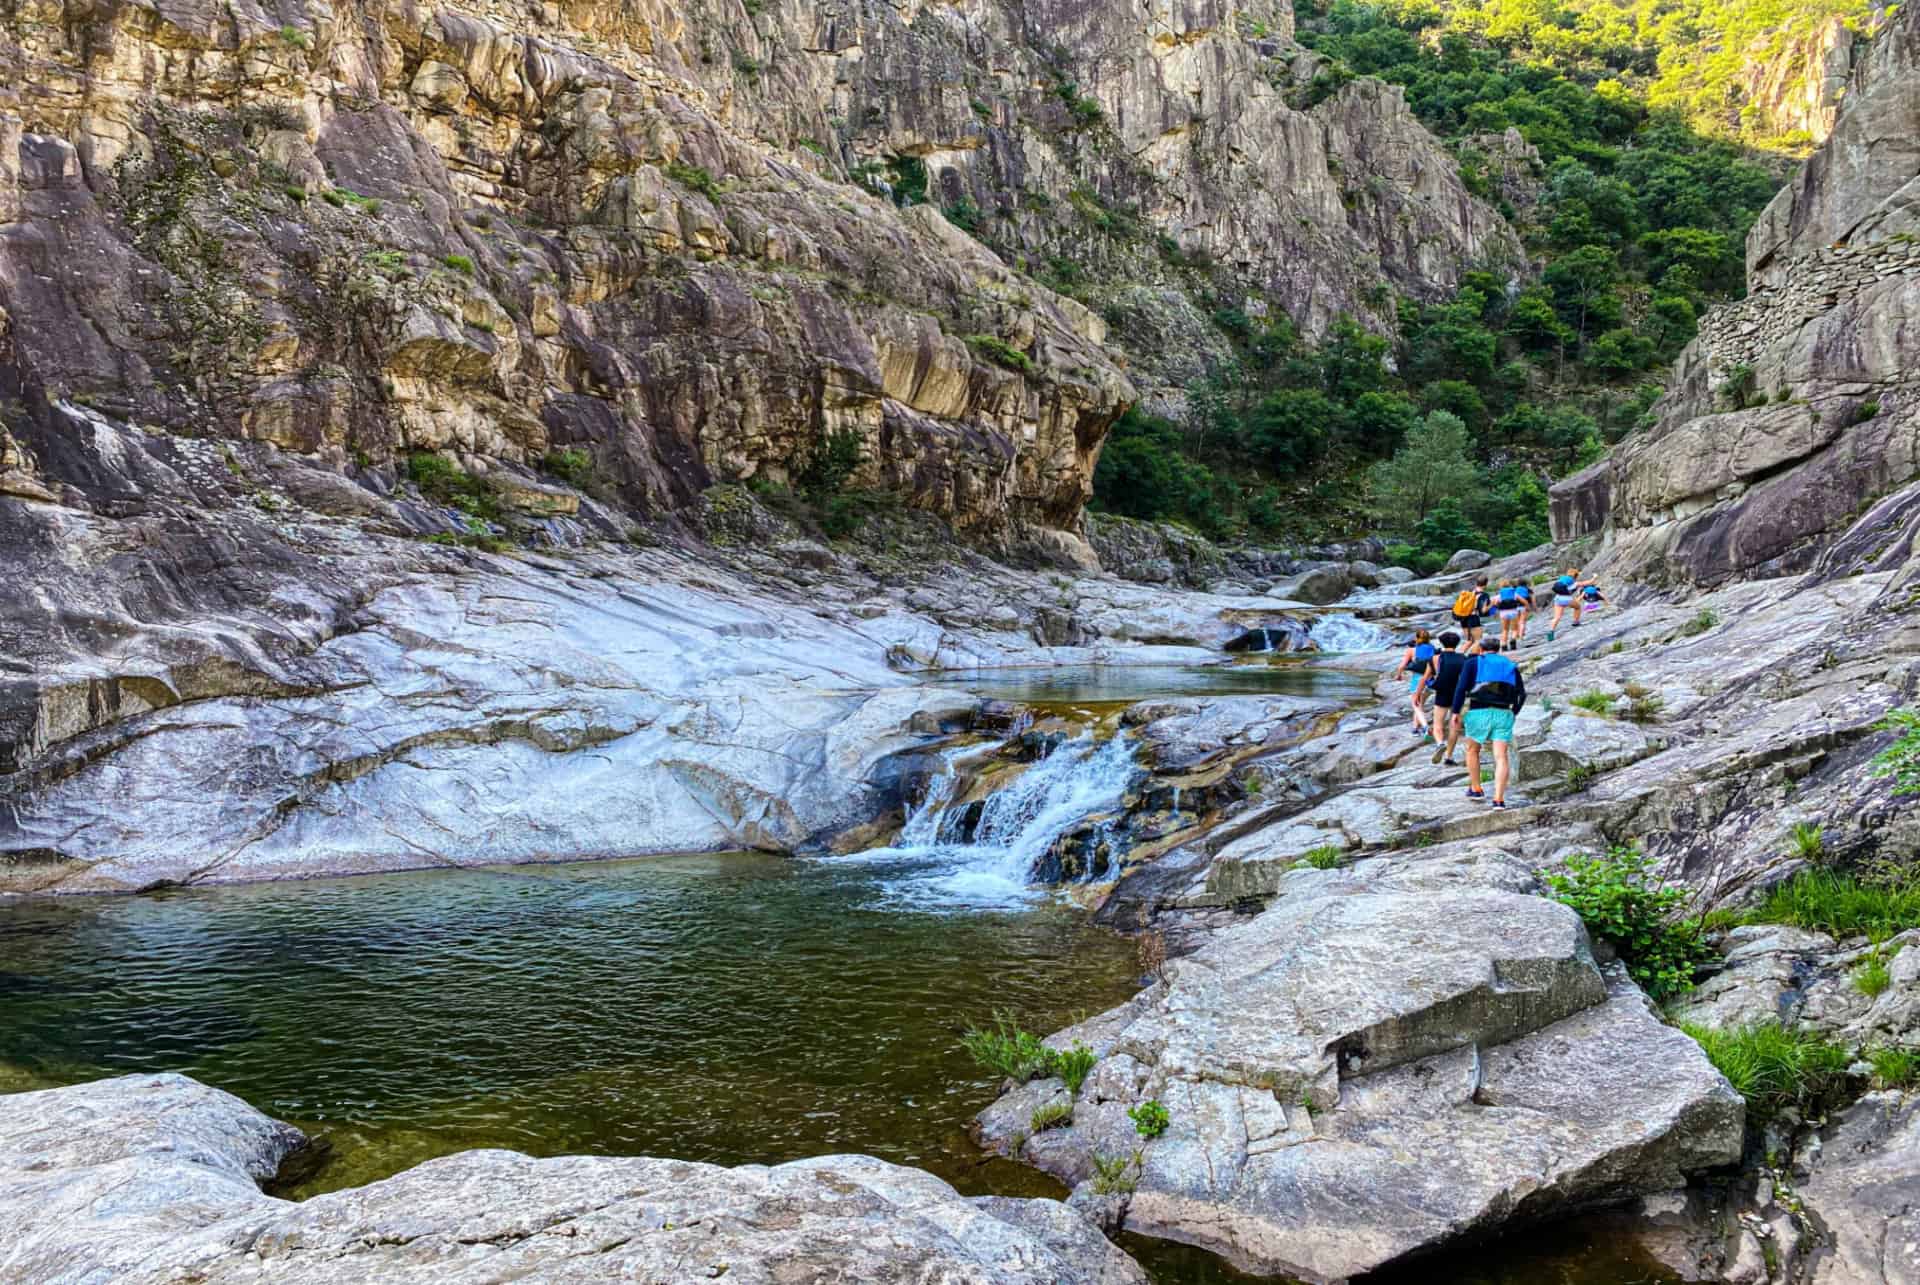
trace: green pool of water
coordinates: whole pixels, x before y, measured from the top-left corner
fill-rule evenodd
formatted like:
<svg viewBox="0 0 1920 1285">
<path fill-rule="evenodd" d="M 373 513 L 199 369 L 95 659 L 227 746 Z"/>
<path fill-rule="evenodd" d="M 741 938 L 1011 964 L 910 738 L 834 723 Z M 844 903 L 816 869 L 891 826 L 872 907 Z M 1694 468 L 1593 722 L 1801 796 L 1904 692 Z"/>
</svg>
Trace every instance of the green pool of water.
<svg viewBox="0 0 1920 1285">
<path fill-rule="evenodd" d="M 977 1151 L 965 1127 L 996 1090 L 957 1046 L 960 1031 L 1001 1008 L 1043 1032 L 1119 1003 L 1135 991 L 1135 948 L 1068 907 L 1044 903 L 1002 912 L 919 913 L 877 893 L 893 873 L 885 865 L 719 855 L 500 870 L 448 871 L 0 905 L 0 1090 L 162 1068 L 191 1074 L 328 1140 L 333 1159 L 287 1195 L 299 1197 L 374 1180 L 434 1156 L 485 1145 L 548 1153 L 654 1154 L 736 1165 L 852 1150 L 930 1169 L 969 1193 L 1064 1195 L 1047 1177 Z M 1503 1285 L 1612 1285 L 1653 1278 L 1644 1265 L 1582 1241 L 1576 1227 L 1519 1254 L 1434 1259 L 1432 1279 Z M 1129 1237 L 1128 1245 L 1163 1285 L 1203 1285 L 1240 1279 L 1202 1252 Z"/>
<path fill-rule="evenodd" d="M 943 672 L 932 677 L 935 682 L 958 685 L 983 697 L 1045 706 L 1127 704 L 1143 700 L 1180 696 L 1280 694 L 1322 696 L 1357 701 L 1371 697 L 1372 677 L 1317 665 L 1299 657 L 1257 657 L 1242 661 L 1212 665 L 1086 665 Z"/>
</svg>

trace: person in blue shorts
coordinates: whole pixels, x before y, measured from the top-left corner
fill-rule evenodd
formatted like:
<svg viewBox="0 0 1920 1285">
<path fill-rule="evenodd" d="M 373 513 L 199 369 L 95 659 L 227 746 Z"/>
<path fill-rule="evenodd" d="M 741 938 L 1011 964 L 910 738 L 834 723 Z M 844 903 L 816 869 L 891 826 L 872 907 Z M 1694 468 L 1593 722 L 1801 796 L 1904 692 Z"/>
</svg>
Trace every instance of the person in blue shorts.
<svg viewBox="0 0 1920 1285">
<path fill-rule="evenodd" d="M 1438 745 L 1432 757 L 1433 763 L 1453 766 L 1452 752 L 1461 735 L 1460 718 L 1452 713 L 1453 697 L 1456 685 L 1469 657 L 1457 650 L 1461 642 L 1460 634 L 1449 630 L 1442 633 L 1438 639 L 1441 650 L 1437 652 L 1429 666 L 1429 689 L 1433 692 L 1435 701 L 1430 725 L 1433 738 Z"/>
<path fill-rule="evenodd" d="M 1519 637 L 1519 624 L 1522 606 L 1518 591 L 1520 582 L 1507 580 L 1501 583 L 1494 597 L 1494 605 L 1500 625 L 1500 641 L 1504 650 L 1509 650 L 1518 645 Z"/>
<path fill-rule="evenodd" d="M 1502 653 L 1497 639 L 1484 640 L 1462 670 L 1454 691 L 1451 708 L 1456 715 L 1462 714 L 1462 732 L 1467 741 L 1466 758 L 1468 774 L 1467 798 L 1486 799 L 1481 786 L 1480 762 L 1482 746 L 1490 747 L 1496 764 L 1491 806 L 1504 810 L 1506 789 L 1511 775 L 1511 745 L 1515 720 L 1525 702 L 1525 684 L 1516 664 Z"/>
<path fill-rule="evenodd" d="M 1581 610 L 1580 594 L 1594 582 L 1580 580 L 1580 569 L 1575 567 L 1569 569 L 1554 581 L 1552 586 L 1554 609 L 1547 636 L 1549 642 L 1553 641 L 1564 613 L 1570 610 L 1573 614 L 1573 627 L 1579 627 Z"/>
<path fill-rule="evenodd" d="M 1392 677 L 1396 679 L 1407 677 L 1412 713 L 1414 735 L 1421 738 L 1426 734 L 1427 724 L 1422 702 L 1427 680 L 1428 665 L 1436 651 L 1430 632 L 1419 628 L 1407 644 L 1400 664 Z"/>
<path fill-rule="evenodd" d="M 1520 603 L 1520 610 L 1517 622 L 1516 639 L 1517 643 L 1524 643 L 1527 624 L 1533 609 L 1534 592 L 1531 585 L 1522 578 L 1516 584 L 1516 595 Z"/>
</svg>

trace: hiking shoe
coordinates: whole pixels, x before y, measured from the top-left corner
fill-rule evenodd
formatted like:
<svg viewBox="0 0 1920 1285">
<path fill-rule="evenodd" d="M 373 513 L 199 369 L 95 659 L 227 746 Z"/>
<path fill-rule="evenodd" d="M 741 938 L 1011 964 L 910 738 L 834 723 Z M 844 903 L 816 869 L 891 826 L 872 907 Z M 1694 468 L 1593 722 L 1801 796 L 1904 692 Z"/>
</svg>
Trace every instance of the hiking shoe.
<svg viewBox="0 0 1920 1285">
<path fill-rule="evenodd" d="M 1467 789 L 1465 792 L 1466 796 L 1471 799 L 1482 800 L 1486 798 L 1484 790 Z"/>
<path fill-rule="evenodd" d="M 1546 636 L 1547 641 L 1552 642 L 1555 638 L 1555 631 L 1549 630 Z"/>
<path fill-rule="evenodd" d="M 1495 809 L 1505 810 L 1508 806 L 1504 801 L 1495 799 L 1490 806 Z"/>
<path fill-rule="evenodd" d="M 1463 764 L 1457 762 L 1449 757 L 1442 760 L 1442 766 L 1453 767 L 1463 766 Z"/>
<path fill-rule="evenodd" d="M 1431 762 L 1436 765 L 1441 763 L 1445 758 L 1445 746 L 1443 744 L 1435 750 L 1431 758 Z"/>
</svg>

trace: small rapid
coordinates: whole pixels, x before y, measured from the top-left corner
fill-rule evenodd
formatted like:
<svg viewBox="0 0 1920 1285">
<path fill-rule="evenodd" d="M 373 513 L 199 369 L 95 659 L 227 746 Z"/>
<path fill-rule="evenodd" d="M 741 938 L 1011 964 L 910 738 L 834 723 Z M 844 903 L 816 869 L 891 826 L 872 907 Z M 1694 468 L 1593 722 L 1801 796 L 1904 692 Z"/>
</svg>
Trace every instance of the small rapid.
<svg viewBox="0 0 1920 1285">
<path fill-rule="evenodd" d="M 1379 625 L 1349 614 L 1322 616 L 1313 621 L 1310 628 L 1310 636 L 1321 652 L 1342 653 L 1371 651 L 1392 647 L 1394 636 Z"/>
<path fill-rule="evenodd" d="M 836 861 L 855 860 L 880 865 L 880 888 L 887 900 L 954 909 L 1008 907 L 1031 901 L 1044 890 L 1034 884 L 1035 871 L 1063 833 L 1089 817 L 1116 809 L 1140 772 L 1131 739 L 1119 734 L 1102 740 L 1090 730 L 1063 741 L 977 805 L 953 805 L 964 777 L 960 762 L 983 751 L 977 746 L 946 753 L 895 844 Z"/>
</svg>

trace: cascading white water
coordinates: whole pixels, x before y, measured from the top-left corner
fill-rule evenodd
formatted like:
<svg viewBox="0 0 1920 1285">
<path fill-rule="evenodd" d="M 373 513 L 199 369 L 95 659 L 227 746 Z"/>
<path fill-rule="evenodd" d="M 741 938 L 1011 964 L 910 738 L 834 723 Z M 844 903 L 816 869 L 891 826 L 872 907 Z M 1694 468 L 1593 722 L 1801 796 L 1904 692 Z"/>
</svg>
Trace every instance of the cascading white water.
<svg viewBox="0 0 1920 1285">
<path fill-rule="evenodd" d="M 907 820 L 897 846 L 861 853 L 861 859 L 899 865 L 898 873 L 881 884 L 889 896 L 922 905 L 995 906 L 1026 900 L 1036 893 L 1031 881 L 1034 869 L 1060 835 L 1085 817 L 1116 808 L 1137 770 L 1131 740 L 1119 735 L 1103 741 L 1088 732 L 1062 743 L 985 800 L 970 842 L 955 842 L 956 811 L 950 807 L 959 777 L 953 766 L 958 754 L 943 756 L 942 767 Z"/>
<path fill-rule="evenodd" d="M 1342 614 L 1319 617 L 1310 623 L 1309 636 L 1322 652 L 1356 652 L 1377 650 L 1390 647 L 1394 644 L 1394 636 L 1378 625 L 1351 615 Z"/>
</svg>

